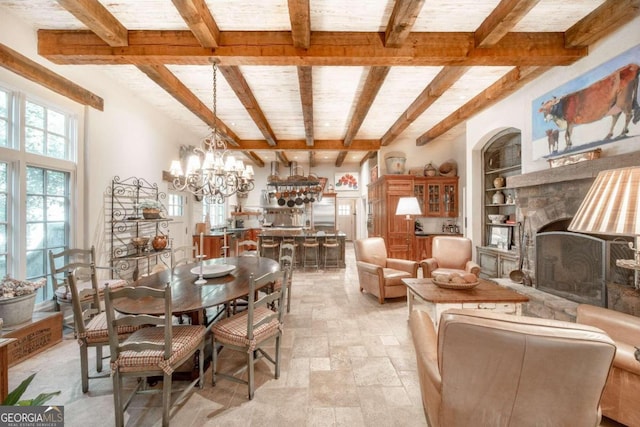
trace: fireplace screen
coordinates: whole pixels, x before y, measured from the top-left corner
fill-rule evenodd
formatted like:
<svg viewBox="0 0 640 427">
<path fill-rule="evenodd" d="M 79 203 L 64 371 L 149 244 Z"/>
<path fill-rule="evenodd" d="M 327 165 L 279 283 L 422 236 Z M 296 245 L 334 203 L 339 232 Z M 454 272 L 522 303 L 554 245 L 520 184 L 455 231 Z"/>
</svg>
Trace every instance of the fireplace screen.
<svg viewBox="0 0 640 427">
<path fill-rule="evenodd" d="M 625 283 L 625 272 L 621 272 L 615 265 L 615 259 L 630 257 L 627 243 L 620 241 L 609 241 L 586 235 L 568 232 L 546 232 L 536 234 L 536 282 L 539 289 L 579 303 L 586 303 L 606 307 L 606 280 Z"/>
</svg>

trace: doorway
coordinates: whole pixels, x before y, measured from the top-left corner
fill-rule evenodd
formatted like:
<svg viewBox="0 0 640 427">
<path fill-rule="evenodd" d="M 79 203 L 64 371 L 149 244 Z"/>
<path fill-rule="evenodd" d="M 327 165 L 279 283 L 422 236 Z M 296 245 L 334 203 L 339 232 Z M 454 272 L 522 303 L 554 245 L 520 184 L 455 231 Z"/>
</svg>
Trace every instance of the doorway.
<svg viewBox="0 0 640 427">
<path fill-rule="evenodd" d="M 356 203 L 358 199 L 352 198 L 337 198 L 337 228 L 346 234 L 346 241 L 353 241 L 356 235 L 355 231 L 356 219 Z"/>
</svg>

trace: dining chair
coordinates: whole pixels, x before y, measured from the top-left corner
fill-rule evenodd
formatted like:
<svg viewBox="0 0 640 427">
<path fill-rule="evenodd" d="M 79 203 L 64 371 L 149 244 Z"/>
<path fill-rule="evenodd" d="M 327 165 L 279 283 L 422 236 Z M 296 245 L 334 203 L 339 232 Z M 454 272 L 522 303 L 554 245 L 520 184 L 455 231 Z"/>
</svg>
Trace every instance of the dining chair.
<svg viewBox="0 0 640 427">
<path fill-rule="evenodd" d="M 99 296 L 98 283 L 94 266 L 88 264 L 78 267 L 67 276 L 71 297 L 76 337 L 79 345 L 80 353 L 81 377 L 82 390 L 85 394 L 89 388 L 89 379 L 107 378 L 111 373 L 101 373 L 103 368 L 103 346 L 109 346 L 109 335 L 107 324 L 106 314 L 102 307 Z M 123 325 L 115 330 L 118 340 L 125 339 L 141 326 Z M 81 270 L 89 270 L 91 287 L 79 289 L 77 278 Z M 95 348 L 97 374 L 89 375 L 88 351 L 91 347 Z"/>
<path fill-rule="evenodd" d="M 246 240 L 236 241 L 236 256 L 260 256 L 259 245 L 258 241 L 247 239 Z"/>
<path fill-rule="evenodd" d="M 124 412 L 136 394 L 140 392 L 149 393 L 162 393 L 162 426 L 168 426 L 171 410 L 176 404 L 180 403 L 198 383 L 201 389 L 204 383 L 204 339 L 207 331 L 205 325 L 172 325 L 172 311 L 171 288 L 168 282 L 164 289 L 155 289 L 143 286 L 129 286 L 117 289 L 107 289 L 105 296 L 107 323 L 109 332 L 111 357 L 110 361 L 113 381 L 113 390 L 116 427 L 124 426 Z M 183 363 L 193 357 L 199 353 L 199 376 L 188 384 L 172 403 L 172 373 Z M 156 316 L 143 314 L 135 315 L 121 315 L 117 317 L 114 305 L 117 300 L 123 298 L 143 301 L 147 305 L 163 304 L 164 308 L 164 316 Z M 117 339 L 117 328 L 127 326 L 152 325 L 135 331 L 122 342 Z M 162 376 L 163 385 L 161 390 L 148 390 L 146 377 Z M 122 383 L 125 377 L 137 377 L 137 386 L 127 395 Z"/>
<path fill-rule="evenodd" d="M 98 297 L 102 299 L 105 287 L 108 285 L 112 288 L 122 287 L 128 284 L 126 280 L 121 279 L 120 277 L 112 279 L 98 279 L 95 275 L 93 276 L 87 273 L 95 272 L 99 269 L 108 270 L 117 274 L 117 270 L 111 267 L 96 266 L 95 246 L 91 246 L 90 250 L 77 248 L 66 249 L 55 253 L 49 249 L 49 263 L 51 280 L 56 311 L 64 311 L 72 307 L 72 294 L 69 286 L 68 277 L 70 273 L 79 267 L 81 268 L 76 276 L 76 284 L 78 291 L 93 288 L 93 281 L 97 281 Z M 84 303 L 90 303 L 92 299 L 91 295 L 86 295 L 82 301 Z M 68 323 L 73 327 L 73 320 Z M 90 268 L 82 268 L 90 265 Z"/>
<path fill-rule="evenodd" d="M 284 242 L 280 245 L 279 256 L 279 262 L 281 270 L 288 269 L 289 272 L 286 284 L 287 290 L 286 294 L 287 302 L 287 312 L 290 312 L 291 296 L 291 291 L 293 274 L 293 270 L 295 262 L 295 244 L 288 242 Z"/>
<path fill-rule="evenodd" d="M 280 348 L 283 324 L 284 302 L 287 287 L 282 285 L 288 281 L 289 268 L 275 272 L 269 273 L 257 278 L 251 275 L 249 285 L 247 310 L 240 313 L 214 323 L 211 329 L 212 333 L 213 356 L 212 365 L 212 383 L 215 387 L 217 376 L 248 385 L 248 399 L 254 399 L 254 364 L 263 357 L 274 364 L 275 370 L 274 378 L 278 379 L 280 374 Z M 247 355 L 247 367 L 248 372 L 247 381 L 230 373 L 222 373 L 217 371 L 218 351 L 218 343 L 221 350 L 227 348 Z M 274 283 L 273 292 L 256 296 L 256 290 Z M 275 354 L 271 355 L 265 351 L 265 346 L 275 338 Z"/>
<path fill-rule="evenodd" d="M 184 264 L 192 263 L 197 261 L 198 247 L 197 245 L 183 245 L 185 246 L 180 246 L 172 250 L 171 255 L 171 266 L 172 270 L 181 265 Z"/>
</svg>

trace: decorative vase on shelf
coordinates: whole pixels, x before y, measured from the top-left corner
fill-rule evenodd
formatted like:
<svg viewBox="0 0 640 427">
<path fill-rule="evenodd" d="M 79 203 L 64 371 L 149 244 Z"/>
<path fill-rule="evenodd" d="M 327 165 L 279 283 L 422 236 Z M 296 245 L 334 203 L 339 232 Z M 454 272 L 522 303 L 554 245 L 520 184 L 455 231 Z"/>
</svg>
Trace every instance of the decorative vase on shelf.
<svg viewBox="0 0 640 427">
<path fill-rule="evenodd" d="M 505 178 L 501 176 L 497 176 L 493 181 L 493 184 L 495 188 L 501 188 L 505 186 Z"/>
<path fill-rule="evenodd" d="M 504 204 L 505 202 L 505 196 L 503 192 L 499 190 L 497 191 L 496 191 L 492 197 L 492 204 Z"/>
<path fill-rule="evenodd" d="M 435 176 L 436 174 L 436 169 L 434 165 L 431 162 L 425 166 L 424 171 L 424 176 L 431 177 Z"/>
<path fill-rule="evenodd" d="M 167 245 L 167 236 L 163 235 L 156 235 L 152 241 L 152 246 L 154 250 L 159 251 L 165 249 Z"/>
</svg>

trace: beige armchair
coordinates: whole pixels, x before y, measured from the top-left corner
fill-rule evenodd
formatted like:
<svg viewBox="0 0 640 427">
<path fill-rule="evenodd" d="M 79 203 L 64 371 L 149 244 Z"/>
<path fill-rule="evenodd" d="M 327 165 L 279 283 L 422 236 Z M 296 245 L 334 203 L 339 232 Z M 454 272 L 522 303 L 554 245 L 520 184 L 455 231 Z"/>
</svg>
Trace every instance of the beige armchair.
<svg viewBox="0 0 640 427">
<path fill-rule="evenodd" d="M 638 407 L 638 400 L 640 396 L 640 362 L 635 358 L 636 347 L 640 347 L 640 317 L 600 307 L 584 304 L 580 304 L 577 309 L 577 315 L 576 322 L 602 329 L 614 340 L 617 349 L 612 367 L 603 394 L 601 404 L 603 415 L 628 426 L 640 426 L 640 411 Z"/>
<path fill-rule="evenodd" d="M 415 309 L 410 316 L 410 327 L 416 352 L 418 371 L 424 409 L 430 427 L 487 426 L 598 426 L 601 418 L 599 404 L 616 349 L 613 341 L 602 331 L 593 327 L 567 322 L 486 312 L 482 310 L 450 309 L 442 314 L 437 335 L 428 313 Z"/>
<path fill-rule="evenodd" d="M 470 239 L 456 236 L 437 236 L 433 238 L 432 247 L 432 257 L 421 261 L 420 264 L 424 278 L 431 278 L 438 274 L 448 274 L 453 272 L 464 273 L 472 273 L 477 276 L 480 272 L 480 266 L 472 260 L 472 243 Z"/>
<path fill-rule="evenodd" d="M 387 252 L 385 243 L 383 238 L 379 237 L 373 237 L 356 240 L 354 246 L 360 286 L 360 291 L 366 291 L 378 297 L 379 303 L 383 305 L 385 298 L 394 298 L 406 296 L 406 286 L 400 281 L 404 278 L 413 278 L 417 277 L 418 262 L 414 261 L 399 259 L 387 258 Z"/>
</svg>

